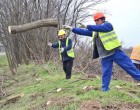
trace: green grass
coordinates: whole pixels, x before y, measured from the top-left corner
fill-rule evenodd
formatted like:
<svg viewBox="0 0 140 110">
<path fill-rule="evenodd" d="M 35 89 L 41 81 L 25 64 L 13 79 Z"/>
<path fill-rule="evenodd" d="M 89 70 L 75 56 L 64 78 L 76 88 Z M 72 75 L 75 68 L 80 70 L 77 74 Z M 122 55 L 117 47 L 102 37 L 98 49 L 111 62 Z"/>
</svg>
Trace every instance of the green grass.
<svg viewBox="0 0 140 110">
<path fill-rule="evenodd" d="M 1 55 L 0 58 L 0 65 L 5 65 L 3 66 L 8 65 L 7 57 L 5 55 Z"/>
<path fill-rule="evenodd" d="M 10 69 L 8 69 L 8 64 L 7 57 L 5 55 L 1 55 L 0 58 L 0 75 L 4 72 Z"/>
<path fill-rule="evenodd" d="M 72 74 L 72 79 L 68 80 L 65 79 L 65 74 L 64 74 L 61 66 L 57 66 L 52 64 L 48 65 L 48 69 L 44 69 L 42 65 L 36 65 L 32 63 L 33 64 L 27 65 L 22 65 L 18 68 L 18 72 L 15 76 L 11 76 L 13 77 L 17 80 L 19 80 L 19 82 L 13 81 L 11 86 L 7 86 L 10 85 L 11 80 L 7 83 L 9 81 L 4 81 L 4 85 L 8 85 L 4 88 L 9 96 L 3 98 L 2 100 L 4 100 L 10 96 L 16 94 L 24 93 L 23 94 L 25 95 L 18 100 L 16 102 L 7 104 L 1 107 L 1 110 L 33 110 L 31 109 L 38 110 L 46 110 L 44 109 L 51 110 L 78 110 L 83 102 L 91 101 L 92 102 L 97 101 L 103 106 L 107 106 L 111 104 L 117 104 L 126 103 L 139 104 L 140 102 L 140 87 L 136 86 L 136 84 L 134 83 L 125 82 L 120 80 L 112 80 L 110 86 L 111 90 L 107 92 L 103 92 L 99 89 L 101 89 L 101 80 L 98 78 L 94 78 L 91 80 L 83 80 L 81 79 L 86 77 L 81 74 L 77 73 Z M 91 86 L 94 88 L 99 88 L 86 91 L 82 90 L 84 89 L 82 88 L 86 86 Z M 48 106 L 46 106 L 47 101 L 51 101 L 51 104 Z M 123 88 L 121 89 L 116 89 L 115 86 L 120 86 Z M 59 92 L 55 91 L 59 88 L 62 88 L 62 91 Z M 131 92 L 128 92 L 133 90 L 137 91 L 135 92 L 137 93 L 129 93 Z M 52 70 L 55 68 L 56 69 L 52 72 L 47 70 L 51 70 Z M 1 61 L 5 64 L 6 61 Z M 137 110 L 139 109 L 134 109 Z"/>
</svg>

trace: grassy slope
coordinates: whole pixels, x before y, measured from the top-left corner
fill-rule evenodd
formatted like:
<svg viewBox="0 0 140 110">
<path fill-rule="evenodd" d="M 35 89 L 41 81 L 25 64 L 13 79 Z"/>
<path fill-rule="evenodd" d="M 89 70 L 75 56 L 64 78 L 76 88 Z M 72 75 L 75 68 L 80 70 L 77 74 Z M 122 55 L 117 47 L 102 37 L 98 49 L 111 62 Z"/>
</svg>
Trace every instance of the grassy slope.
<svg viewBox="0 0 140 110">
<path fill-rule="evenodd" d="M 101 79 L 99 78 L 86 79 L 82 79 L 86 77 L 81 74 L 73 72 L 72 79 L 68 80 L 66 80 L 63 72 L 61 68 L 62 67 L 57 67 L 52 64 L 49 64 L 48 70 L 44 69 L 42 65 L 29 64 L 31 65 L 22 65 L 18 68 L 18 72 L 15 76 L 11 76 L 11 78 L 4 81 L 4 89 L 8 95 L 0 100 L 0 102 L 13 95 L 22 93 L 25 95 L 18 100 L 17 100 L 4 105 L 1 102 L 1 110 L 33 110 L 31 109 L 38 110 L 46 110 L 44 109 L 51 110 L 79 110 L 80 108 L 84 108 L 84 106 L 88 105 L 88 107 L 93 106 L 95 103 L 96 108 L 104 108 L 111 107 L 115 109 L 116 108 L 120 109 L 118 105 L 122 106 L 123 105 L 131 105 L 130 109 L 138 110 L 138 109 L 140 102 L 140 87 L 138 87 L 135 83 L 131 83 L 118 80 L 112 80 L 110 87 L 112 89 L 108 92 L 103 92 L 100 90 L 101 86 Z M 12 74 L 6 71 L 8 71 L 7 64 L 5 57 L 0 57 L 0 74 L 6 74 L 10 75 Z M 92 87 L 86 90 L 82 89 L 86 86 L 92 86 Z M 62 91 L 58 92 L 57 91 L 58 87 L 62 89 Z M 123 87 L 120 89 L 118 89 L 114 86 L 119 86 Z M 46 105 L 48 101 L 50 101 L 50 105 Z M 54 70 L 55 71 L 50 71 L 50 70 Z M 49 69 L 49 74 L 48 72 Z M 88 109 L 91 110 L 93 109 Z"/>
</svg>

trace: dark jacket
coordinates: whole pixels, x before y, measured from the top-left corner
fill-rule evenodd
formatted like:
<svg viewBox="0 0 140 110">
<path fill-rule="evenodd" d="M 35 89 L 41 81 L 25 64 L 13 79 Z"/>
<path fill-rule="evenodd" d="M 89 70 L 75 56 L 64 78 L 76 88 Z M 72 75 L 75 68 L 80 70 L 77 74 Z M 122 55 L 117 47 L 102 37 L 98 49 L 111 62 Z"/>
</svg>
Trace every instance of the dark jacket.
<svg viewBox="0 0 140 110">
<path fill-rule="evenodd" d="M 67 61 L 73 59 L 73 58 L 68 56 L 67 53 L 67 51 L 71 49 L 72 47 L 72 40 L 70 38 L 68 41 L 68 46 L 66 48 L 66 37 L 64 40 L 60 40 L 61 43 L 60 48 L 64 47 L 62 48 L 64 48 L 64 52 L 61 53 L 62 57 L 62 61 Z M 52 47 L 54 48 L 58 48 L 59 46 L 58 41 L 54 43 L 53 43 Z"/>
</svg>

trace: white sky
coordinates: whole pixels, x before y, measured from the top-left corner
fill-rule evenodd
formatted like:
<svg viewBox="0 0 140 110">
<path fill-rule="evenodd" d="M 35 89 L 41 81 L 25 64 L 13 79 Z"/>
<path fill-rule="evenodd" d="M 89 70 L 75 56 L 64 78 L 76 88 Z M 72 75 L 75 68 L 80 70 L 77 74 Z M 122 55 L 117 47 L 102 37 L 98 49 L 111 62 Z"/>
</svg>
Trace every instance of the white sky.
<svg viewBox="0 0 140 110">
<path fill-rule="evenodd" d="M 113 26 L 116 31 L 117 34 L 120 40 L 124 42 L 123 46 L 126 47 L 134 46 L 140 44 L 140 12 L 140 0 L 109 0 L 108 2 L 97 6 L 96 9 L 103 10 L 104 10 L 109 14 L 105 14 L 106 16 L 106 20 L 112 23 Z M 92 19 L 91 22 L 87 22 L 90 23 L 94 21 Z"/>
</svg>

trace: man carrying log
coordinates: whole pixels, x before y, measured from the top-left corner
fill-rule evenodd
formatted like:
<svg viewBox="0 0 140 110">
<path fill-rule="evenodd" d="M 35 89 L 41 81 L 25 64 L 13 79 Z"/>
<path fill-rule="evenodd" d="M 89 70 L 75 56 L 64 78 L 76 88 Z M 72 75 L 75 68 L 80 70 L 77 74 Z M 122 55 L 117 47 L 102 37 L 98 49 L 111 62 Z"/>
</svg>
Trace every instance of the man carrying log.
<svg viewBox="0 0 140 110">
<path fill-rule="evenodd" d="M 123 52 L 121 48 L 121 44 L 116 34 L 112 24 L 104 19 L 106 18 L 105 16 L 102 12 L 98 12 L 93 15 L 93 18 L 96 24 L 94 25 L 86 25 L 80 22 L 81 28 L 74 28 L 70 26 L 66 25 L 63 26 L 63 28 L 68 29 L 70 29 L 72 32 L 80 35 L 89 36 L 93 38 L 93 49 L 94 47 L 93 54 L 93 59 L 100 58 L 101 58 L 102 74 L 102 91 L 109 91 L 110 89 L 109 85 L 111 80 L 113 63 L 114 62 L 116 63 L 123 69 L 131 76 L 136 80 L 140 81 L 140 72 L 135 66 L 127 55 Z"/>
</svg>

